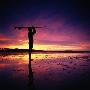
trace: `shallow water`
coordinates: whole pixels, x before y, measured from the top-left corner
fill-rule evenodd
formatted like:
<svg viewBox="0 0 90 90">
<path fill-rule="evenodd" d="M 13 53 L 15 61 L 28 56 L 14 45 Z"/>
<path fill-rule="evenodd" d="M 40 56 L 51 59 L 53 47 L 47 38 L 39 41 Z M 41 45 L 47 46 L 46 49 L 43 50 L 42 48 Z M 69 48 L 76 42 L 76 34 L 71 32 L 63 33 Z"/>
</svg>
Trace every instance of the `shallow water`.
<svg viewBox="0 0 90 90">
<path fill-rule="evenodd" d="M 72 90 L 73 89 L 77 90 L 79 89 L 88 90 L 90 89 L 89 85 L 90 75 L 90 54 L 88 53 L 54 53 L 50 54 L 44 53 L 46 54 L 37 53 L 39 54 L 32 54 L 32 59 L 31 64 L 32 62 L 32 72 L 29 72 L 28 64 L 29 60 L 29 58 L 28 54 L 24 54 L 8 55 L 0 55 L 0 90 L 64 90 L 68 89 Z"/>
</svg>

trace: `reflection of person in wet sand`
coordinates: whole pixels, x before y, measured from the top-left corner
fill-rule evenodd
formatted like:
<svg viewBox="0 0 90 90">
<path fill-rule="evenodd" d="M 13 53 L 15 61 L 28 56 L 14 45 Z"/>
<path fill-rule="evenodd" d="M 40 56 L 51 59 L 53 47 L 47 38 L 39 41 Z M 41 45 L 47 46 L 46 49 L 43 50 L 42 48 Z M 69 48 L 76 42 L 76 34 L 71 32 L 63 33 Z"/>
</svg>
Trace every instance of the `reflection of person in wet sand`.
<svg viewBox="0 0 90 90">
<path fill-rule="evenodd" d="M 31 65 L 31 61 L 29 57 L 29 67 L 28 65 L 29 69 L 29 73 L 28 78 L 29 79 L 28 86 L 28 90 L 34 90 L 33 78 L 33 74 Z"/>
</svg>

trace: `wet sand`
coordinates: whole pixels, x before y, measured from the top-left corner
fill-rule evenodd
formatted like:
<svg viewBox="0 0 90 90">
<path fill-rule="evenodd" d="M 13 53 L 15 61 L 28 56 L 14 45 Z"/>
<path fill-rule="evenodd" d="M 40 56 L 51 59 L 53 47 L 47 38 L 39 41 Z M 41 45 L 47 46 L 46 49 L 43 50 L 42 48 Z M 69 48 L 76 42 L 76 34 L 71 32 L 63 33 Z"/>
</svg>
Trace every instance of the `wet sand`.
<svg viewBox="0 0 90 90">
<path fill-rule="evenodd" d="M 24 54 L 8 55 L 0 55 L 0 90 L 90 90 L 90 84 L 89 86 L 90 80 L 90 54 L 88 53 L 61 53 L 43 54 L 39 53 L 41 54 L 32 54 L 32 72 L 29 72 L 28 65 L 28 58 L 29 60 L 28 54 Z M 34 77 L 31 77 L 32 76 Z"/>
</svg>

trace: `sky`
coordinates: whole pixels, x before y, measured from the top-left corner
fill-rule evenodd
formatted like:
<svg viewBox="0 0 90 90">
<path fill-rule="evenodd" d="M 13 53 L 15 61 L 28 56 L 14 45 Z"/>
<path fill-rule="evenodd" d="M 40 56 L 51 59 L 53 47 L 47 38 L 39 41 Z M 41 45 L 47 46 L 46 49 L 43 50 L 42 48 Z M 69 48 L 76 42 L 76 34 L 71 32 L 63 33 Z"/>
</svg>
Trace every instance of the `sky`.
<svg viewBox="0 0 90 90">
<path fill-rule="evenodd" d="M 28 48 L 28 37 L 27 35 L 28 33 L 26 29 L 18 30 L 13 28 L 16 26 L 29 26 L 33 25 L 36 26 L 40 26 L 44 28 L 38 28 L 36 33 L 34 36 L 34 49 L 45 50 L 90 50 L 90 11 L 89 0 L 81 0 L 83 1 L 77 0 L 0 0 L 0 48 L 19 48 L 23 49 L 24 48 Z"/>
</svg>

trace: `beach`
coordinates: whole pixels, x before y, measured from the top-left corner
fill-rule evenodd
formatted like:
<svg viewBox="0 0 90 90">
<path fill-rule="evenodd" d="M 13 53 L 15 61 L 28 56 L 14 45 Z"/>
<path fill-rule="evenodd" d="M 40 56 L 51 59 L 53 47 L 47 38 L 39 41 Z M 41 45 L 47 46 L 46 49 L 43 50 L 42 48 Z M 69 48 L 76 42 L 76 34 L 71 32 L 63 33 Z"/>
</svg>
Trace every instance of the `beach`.
<svg viewBox="0 0 90 90">
<path fill-rule="evenodd" d="M 18 54 L 4 55 L 0 55 L 0 90 L 82 90 L 89 90 L 90 88 L 89 84 L 90 82 L 90 53 L 42 53 L 32 53 L 31 66 L 31 68 L 28 67 L 29 61 L 29 57 L 28 53 L 16 53 Z"/>
</svg>

